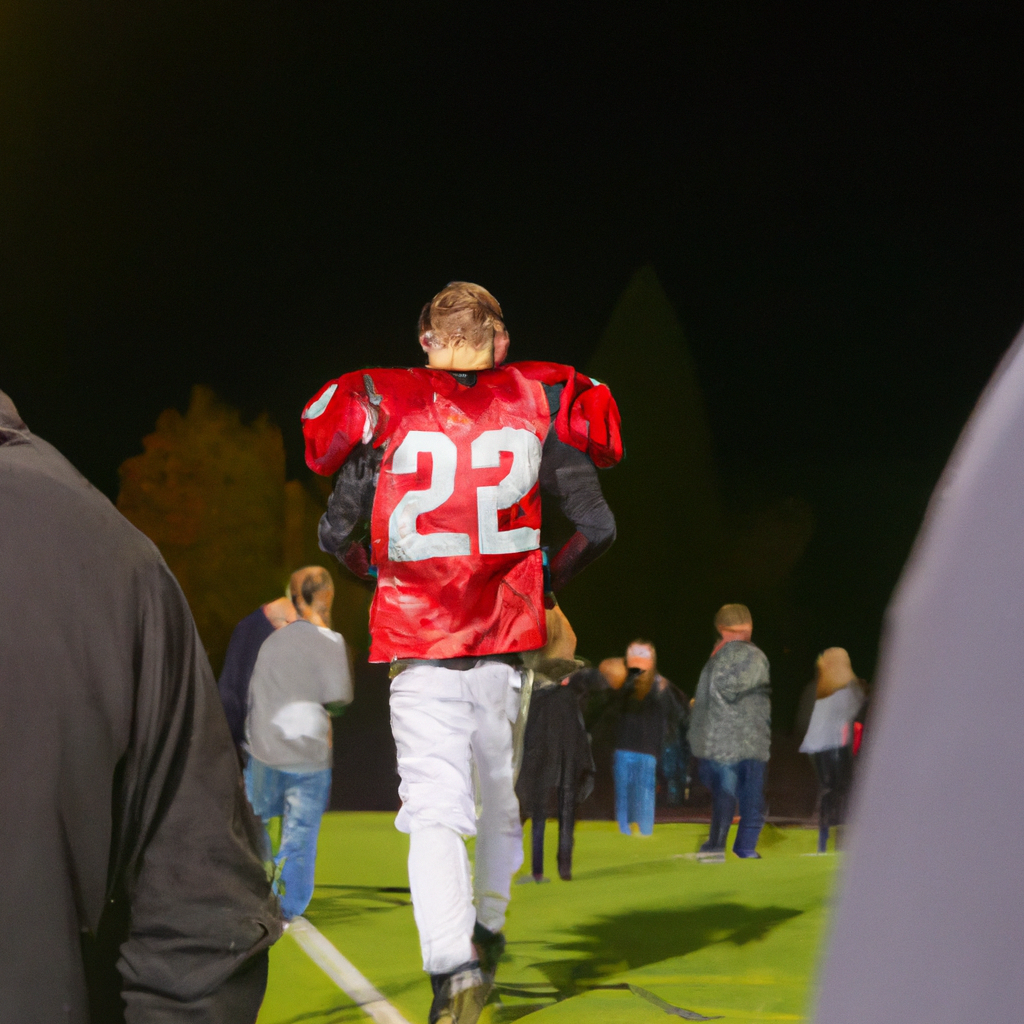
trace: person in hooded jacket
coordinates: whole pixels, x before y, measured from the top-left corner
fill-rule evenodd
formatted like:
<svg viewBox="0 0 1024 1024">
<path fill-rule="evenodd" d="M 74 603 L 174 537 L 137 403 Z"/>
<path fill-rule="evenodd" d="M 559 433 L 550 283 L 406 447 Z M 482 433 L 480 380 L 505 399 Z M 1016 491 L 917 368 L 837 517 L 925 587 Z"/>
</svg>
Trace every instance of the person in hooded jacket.
<svg viewBox="0 0 1024 1024">
<path fill-rule="evenodd" d="M 764 787 L 771 737 L 770 675 L 767 656 L 752 642 L 752 619 L 749 609 L 743 604 L 726 604 L 716 614 L 714 623 L 720 637 L 701 673 L 694 700 L 688 735 L 694 756 L 700 759 L 700 779 L 712 792 L 712 813 L 708 840 L 700 849 L 697 859 L 708 862 L 724 862 L 727 836 L 738 803 L 740 820 L 732 852 L 742 859 L 759 859 L 756 846 L 764 820 Z"/>
</svg>

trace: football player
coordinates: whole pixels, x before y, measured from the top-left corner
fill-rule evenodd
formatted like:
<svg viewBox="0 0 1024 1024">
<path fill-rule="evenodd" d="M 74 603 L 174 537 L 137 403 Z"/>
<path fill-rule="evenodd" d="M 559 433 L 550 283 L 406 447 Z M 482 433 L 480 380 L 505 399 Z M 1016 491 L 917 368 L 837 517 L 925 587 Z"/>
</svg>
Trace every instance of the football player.
<svg viewBox="0 0 1024 1024">
<path fill-rule="evenodd" d="M 500 305 L 485 288 L 453 281 L 422 309 L 419 336 L 427 367 L 357 371 L 325 384 L 302 411 L 307 463 L 316 473 L 339 476 L 319 529 L 320 544 L 363 579 L 377 579 L 370 615 L 371 662 L 391 662 L 391 721 L 397 748 L 402 806 L 395 825 L 410 835 L 409 880 L 424 962 L 435 992 L 429 1022 L 473 1024 L 483 1007 L 504 945 L 503 927 L 512 877 L 522 864 L 522 829 L 513 783 L 511 725 L 519 712 L 520 652 L 544 647 L 550 596 L 614 541 L 615 522 L 601 492 L 595 467 L 613 466 L 623 455 L 618 410 L 608 388 L 566 366 L 537 362 L 503 365 L 510 344 Z M 556 498 L 577 531 L 546 567 L 540 545 L 541 488 Z M 477 836 L 472 880 L 463 836 Z M 477 818 L 472 767 L 482 809 Z M 368 543 L 356 531 L 369 521 Z"/>
</svg>

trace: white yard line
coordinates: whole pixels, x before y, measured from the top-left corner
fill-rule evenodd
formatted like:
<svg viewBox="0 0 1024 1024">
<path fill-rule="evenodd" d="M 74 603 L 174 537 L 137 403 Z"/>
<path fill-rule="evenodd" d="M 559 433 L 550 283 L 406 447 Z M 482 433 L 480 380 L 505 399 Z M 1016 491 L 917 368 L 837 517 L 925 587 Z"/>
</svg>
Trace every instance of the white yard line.
<svg viewBox="0 0 1024 1024">
<path fill-rule="evenodd" d="M 288 932 L 312 960 L 342 991 L 379 1024 L 411 1024 L 408 1020 L 398 1011 L 320 931 L 303 917 L 296 917 L 290 924 Z"/>
</svg>

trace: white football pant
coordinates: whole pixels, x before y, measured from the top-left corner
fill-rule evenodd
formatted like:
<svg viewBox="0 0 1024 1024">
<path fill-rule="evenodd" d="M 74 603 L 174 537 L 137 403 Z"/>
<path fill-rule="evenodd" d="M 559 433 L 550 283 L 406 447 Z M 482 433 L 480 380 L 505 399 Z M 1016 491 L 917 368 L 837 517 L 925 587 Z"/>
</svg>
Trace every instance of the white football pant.
<svg viewBox="0 0 1024 1024">
<path fill-rule="evenodd" d="M 520 678 L 518 670 L 500 662 L 482 661 L 465 671 L 416 664 L 397 675 L 391 684 L 391 722 L 397 749 L 401 804 L 395 827 L 411 836 L 408 868 L 415 921 L 418 927 L 425 971 L 445 973 L 474 958 L 471 938 L 475 919 L 492 932 L 502 930 L 513 876 L 523 862 L 522 831 L 512 771 L 512 726 L 518 714 Z M 471 875 L 464 837 L 476 835 L 474 879 Z M 472 766 L 475 764 L 481 809 L 477 819 Z"/>
</svg>

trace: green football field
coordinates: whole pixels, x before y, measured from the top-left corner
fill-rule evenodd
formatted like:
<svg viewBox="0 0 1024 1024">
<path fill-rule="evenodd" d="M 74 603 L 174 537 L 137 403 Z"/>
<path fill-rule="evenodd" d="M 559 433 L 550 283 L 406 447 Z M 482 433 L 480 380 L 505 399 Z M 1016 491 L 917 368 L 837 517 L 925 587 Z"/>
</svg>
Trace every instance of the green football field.
<svg viewBox="0 0 1024 1024">
<path fill-rule="evenodd" d="M 627 987 L 632 984 L 677 1007 L 732 1022 L 806 1020 L 837 858 L 813 856 L 815 830 L 767 828 L 761 840 L 761 861 L 740 861 L 730 854 L 725 864 L 700 864 L 688 857 L 706 836 L 707 825 L 660 824 L 651 838 L 621 836 L 613 822 L 585 822 L 577 825 L 573 882 L 560 882 L 554 864 L 557 828 L 549 822 L 547 849 L 551 884 L 515 884 L 506 929 L 508 948 L 498 973 L 498 999 L 486 1008 L 482 1022 L 501 1024 L 529 1016 L 540 1024 L 559 1022 L 647 1022 L 680 1020 Z M 412 1024 L 426 1024 L 430 987 L 421 965 L 406 872 L 407 837 L 395 831 L 391 813 L 329 813 L 323 820 L 318 858 L 316 891 L 306 916 Z M 258 1024 L 317 1024 L 368 1019 L 286 934 L 271 952 L 269 985 Z"/>
</svg>

